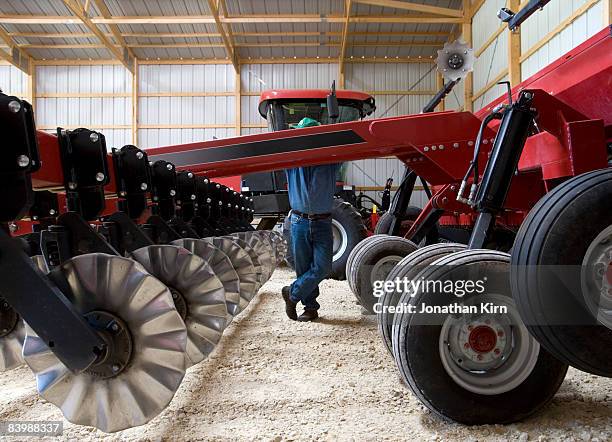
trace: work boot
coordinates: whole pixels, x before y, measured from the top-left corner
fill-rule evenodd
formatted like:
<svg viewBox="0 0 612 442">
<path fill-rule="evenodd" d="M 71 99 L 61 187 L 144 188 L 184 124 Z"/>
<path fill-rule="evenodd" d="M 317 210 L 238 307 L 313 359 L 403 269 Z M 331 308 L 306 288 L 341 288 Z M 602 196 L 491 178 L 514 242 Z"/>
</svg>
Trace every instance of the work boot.
<svg viewBox="0 0 612 442">
<path fill-rule="evenodd" d="M 303 313 L 297 318 L 297 321 L 304 322 L 306 322 L 313 321 L 318 318 L 318 311 L 313 309 L 305 309 Z"/>
<path fill-rule="evenodd" d="M 285 311 L 288 317 L 292 320 L 298 319 L 296 309 L 297 303 L 291 300 L 290 295 L 291 290 L 290 286 L 286 286 L 282 288 L 282 296 L 284 300 L 285 304 Z"/>
</svg>

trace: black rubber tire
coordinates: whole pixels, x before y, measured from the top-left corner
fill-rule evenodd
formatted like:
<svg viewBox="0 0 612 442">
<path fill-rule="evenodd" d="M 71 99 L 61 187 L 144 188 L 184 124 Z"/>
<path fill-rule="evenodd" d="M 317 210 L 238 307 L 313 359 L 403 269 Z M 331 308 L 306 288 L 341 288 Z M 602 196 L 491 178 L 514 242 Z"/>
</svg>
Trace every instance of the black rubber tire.
<svg viewBox="0 0 612 442">
<path fill-rule="evenodd" d="M 450 314 L 402 313 L 394 315 L 398 332 L 393 341 L 394 356 L 403 380 L 424 405 L 441 418 L 468 425 L 499 424 L 508 424 L 528 417 L 550 402 L 561 385 L 569 367 L 555 358 L 540 345 L 534 367 L 523 381 L 511 390 L 495 394 L 478 394 L 466 389 L 453 380 L 444 367 L 440 354 L 440 336 L 443 322 Z M 472 275 L 470 265 L 476 265 L 486 269 L 490 265 L 510 267 L 510 256 L 504 253 L 486 250 L 466 250 L 448 255 L 434 262 L 417 276 L 426 280 L 443 281 L 456 277 L 455 271 L 461 272 L 461 278 L 465 279 L 465 271 Z M 457 302 L 457 297 L 452 293 L 426 293 L 420 292 L 403 294 L 401 301 L 417 307 L 427 299 L 429 305 L 447 305 Z M 488 278 L 486 286 L 487 291 L 509 297 L 511 292 L 507 276 L 502 273 L 501 277 Z M 465 295 L 461 301 L 467 301 L 470 295 Z"/>
<path fill-rule="evenodd" d="M 362 247 L 366 247 L 372 244 L 372 241 L 378 241 L 382 237 L 386 237 L 389 235 L 383 234 L 376 234 L 366 238 L 357 244 L 352 250 L 347 259 L 346 267 L 345 272 L 347 281 L 352 292 L 355 293 L 354 280 L 353 276 L 354 274 L 354 270 L 352 266 L 354 258 L 361 249 Z"/>
<path fill-rule="evenodd" d="M 398 278 L 409 280 L 414 280 L 423 269 L 433 262 L 442 257 L 455 252 L 463 250 L 467 247 L 463 244 L 451 243 L 439 243 L 420 248 L 410 254 L 400 261 L 391 271 L 387 277 L 387 281 L 393 281 Z M 384 344 L 391 355 L 393 354 L 392 346 L 393 326 L 394 314 L 388 312 L 388 307 L 393 306 L 397 306 L 401 297 L 402 293 L 397 291 L 391 292 L 385 292 L 379 299 L 379 309 L 376 314 L 377 314 L 378 329 Z"/>
<path fill-rule="evenodd" d="M 332 270 L 330 276 L 331 279 L 342 280 L 346 280 L 346 264 L 349 256 L 354 247 L 367 237 L 367 229 L 359 213 L 350 203 L 346 202 L 340 198 L 335 198 L 332 210 L 332 219 L 343 227 L 346 233 L 347 243 L 343 253 L 339 256 L 335 256 L 332 265 Z"/>
<path fill-rule="evenodd" d="M 588 247 L 598 234 L 612 224 L 612 168 L 587 173 L 570 179 L 543 197 L 531 211 L 519 230 L 513 247 L 511 281 L 513 293 L 520 313 L 529 330 L 544 347 L 558 358 L 576 368 L 596 375 L 612 377 L 612 330 L 598 323 L 585 304 L 582 293 L 580 269 Z M 548 270 L 560 265 L 562 275 L 554 275 Z"/>
<path fill-rule="evenodd" d="M 393 217 L 392 212 L 388 211 L 381 216 L 376 225 L 374 232 L 374 234 L 388 234 L 389 230 Z M 413 206 L 409 206 L 406 210 L 405 217 L 404 215 L 403 220 L 408 220 L 412 221 L 416 220 L 420 213 L 421 213 L 422 209 Z"/>
<path fill-rule="evenodd" d="M 366 247 L 362 247 L 356 255 L 352 264 L 353 272 L 352 271 L 353 282 L 355 290 L 354 293 L 362 307 L 372 314 L 375 314 L 374 307 L 378 300 L 373 293 L 373 286 L 371 280 L 374 267 L 383 259 L 395 256 L 401 257 L 395 261 L 390 261 L 382 271 L 387 274 L 381 274 L 379 280 L 384 281 L 393 267 L 405 257 L 418 249 L 418 246 L 410 241 L 403 238 L 392 236 L 386 236 L 381 238 L 374 240 Z M 394 266 L 387 270 L 389 265 Z"/>
</svg>

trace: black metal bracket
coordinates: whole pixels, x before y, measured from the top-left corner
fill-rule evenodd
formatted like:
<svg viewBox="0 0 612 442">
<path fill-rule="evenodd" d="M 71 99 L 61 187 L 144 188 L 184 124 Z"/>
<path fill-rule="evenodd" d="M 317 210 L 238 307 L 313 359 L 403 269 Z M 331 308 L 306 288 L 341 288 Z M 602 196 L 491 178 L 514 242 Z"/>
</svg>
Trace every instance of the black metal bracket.
<svg viewBox="0 0 612 442">
<path fill-rule="evenodd" d="M 147 219 L 146 223 L 140 226 L 146 235 L 153 240 L 155 244 L 167 244 L 178 239 L 181 239 L 181 235 L 177 232 L 159 215 L 152 215 Z"/>
<path fill-rule="evenodd" d="M 518 12 L 514 12 L 507 8 L 502 8 L 498 13 L 498 18 L 503 22 L 508 23 L 508 28 L 512 31 L 518 27 L 532 15 L 537 11 L 543 9 L 544 6 L 550 2 L 550 0 L 530 0 L 528 4 Z"/>
<path fill-rule="evenodd" d="M 461 80 L 455 80 L 446 83 L 427 104 L 423 109 L 421 113 L 429 113 L 434 112 L 435 109 L 442 101 L 452 90 L 459 82 Z"/>
<path fill-rule="evenodd" d="M 0 223 L 5 223 L 22 218 L 34 202 L 34 198 L 31 181 L 31 174 L 40 168 L 40 163 L 35 124 L 31 105 L 27 102 L 16 97 L 0 93 L 0 130 L 3 135 L 2 149 L 0 149 L 0 183 L 3 194 L 3 200 L 0 206 Z"/>
<path fill-rule="evenodd" d="M 93 220 L 101 213 L 105 206 L 104 186 L 110 182 L 107 160 L 107 153 L 104 135 L 98 132 L 82 128 L 71 131 L 58 128 L 57 133 L 61 155 L 68 210 L 80 213 L 86 220 Z"/>
<path fill-rule="evenodd" d="M 389 229 L 388 234 L 396 236 L 399 234 L 402 222 L 410 201 L 416 181 L 417 175 L 413 170 L 406 168 L 404 177 L 397 191 L 394 202 L 390 210 L 393 216 Z"/>
<path fill-rule="evenodd" d="M 123 212 L 117 212 L 104 219 L 106 223 L 114 224 L 116 227 L 116 242 L 113 243 L 116 249 L 122 253 L 127 252 L 131 252 L 140 248 L 155 244 L 154 243 L 151 238 L 144 233 L 129 216 L 129 215 Z"/>
<path fill-rule="evenodd" d="M 113 149 L 112 152 L 114 167 L 119 210 L 128 214 L 131 219 L 138 219 L 147 207 L 147 194 L 151 188 L 151 169 L 146 152 L 132 145 L 127 145 L 119 149 Z"/>
<path fill-rule="evenodd" d="M 175 166 L 171 163 L 163 160 L 159 160 L 152 164 L 151 169 L 152 185 L 152 189 L 151 193 L 153 202 L 152 210 L 155 215 L 159 215 L 165 220 L 171 220 L 175 215 L 175 202 L 177 182 L 176 181 L 176 171 Z"/>
<path fill-rule="evenodd" d="M 47 229 L 50 225 L 54 224 L 56 219 L 59 214 L 59 206 L 57 194 L 49 191 L 36 191 L 34 194 L 34 203 L 29 211 L 30 218 L 39 223 L 33 227 L 37 230 Z"/>
</svg>

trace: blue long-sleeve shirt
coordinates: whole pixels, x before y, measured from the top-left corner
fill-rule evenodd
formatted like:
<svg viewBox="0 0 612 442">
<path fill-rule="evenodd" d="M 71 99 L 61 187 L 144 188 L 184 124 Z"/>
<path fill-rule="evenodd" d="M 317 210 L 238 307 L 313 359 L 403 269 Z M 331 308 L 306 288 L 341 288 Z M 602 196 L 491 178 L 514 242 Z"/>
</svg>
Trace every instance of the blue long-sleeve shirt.
<svg viewBox="0 0 612 442">
<path fill-rule="evenodd" d="M 336 177 L 340 164 L 332 164 L 328 165 L 323 165 L 295 168 L 286 170 L 288 185 L 288 189 L 290 204 L 291 208 L 305 214 L 320 214 L 331 213 L 336 186 Z"/>
</svg>

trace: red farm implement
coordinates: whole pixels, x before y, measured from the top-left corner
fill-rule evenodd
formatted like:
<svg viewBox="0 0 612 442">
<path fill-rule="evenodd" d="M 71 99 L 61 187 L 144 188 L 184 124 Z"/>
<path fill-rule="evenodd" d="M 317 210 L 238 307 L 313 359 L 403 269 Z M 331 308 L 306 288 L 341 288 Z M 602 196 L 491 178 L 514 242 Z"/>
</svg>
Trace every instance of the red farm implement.
<svg viewBox="0 0 612 442">
<path fill-rule="evenodd" d="M 15 97 L 0 96 L 0 123 L 6 136 L 0 175 L 5 197 L 0 212 L 0 272 L 2 303 L 0 347 L 3 369 L 19 364 L 24 337 L 23 357 L 36 374 L 41 395 L 63 409 L 68 420 L 114 431 L 148 422 L 170 402 L 187 366 L 199 362 L 213 349 L 228 321 L 247 304 L 283 257 L 285 245 L 277 233 L 251 230 L 252 200 L 212 179 L 250 173 L 395 155 L 409 168 L 391 210 L 394 217 L 387 233 L 397 233 L 418 176 L 431 185 L 435 192 L 404 238 L 373 236 L 360 243 L 347 265 L 349 281 L 364 306 L 378 312 L 382 332 L 405 382 L 424 403 L 441 416 L 469 424 L 511 422 L 535 412 L 555 394 L 569 365 L 599 375 L 612 376 L 612 277 L 612 170 L 609 166 L 612 135 L 612 35 L 608 27 L 479 112 L 443 112 L 347 122 L 144 150 L 130 145 L 107 153 L 103 134 L 85 129 L 48 134 L 36 131 L 31 105 Z M 373 297 L 379 282 L 385 278 L 443 282 L 432 293 L 420 288 L 385 292 L 377 303 Z M 439 243 L 422 246 L 432 229 L 441 227 L 468 228 L 469 244 Z M 14 222 L 23 218 L 37 221 L 33 232 L 13 238 Z M 465 282 L 486 282 L 484 292 L 465 293 Z M 113 405 L 92 399 L 99 388 Z M 140 413 L 126 412 L 137 403 Z M 197 308 L 204 298 L 208 309 Z"/>
</svg>

